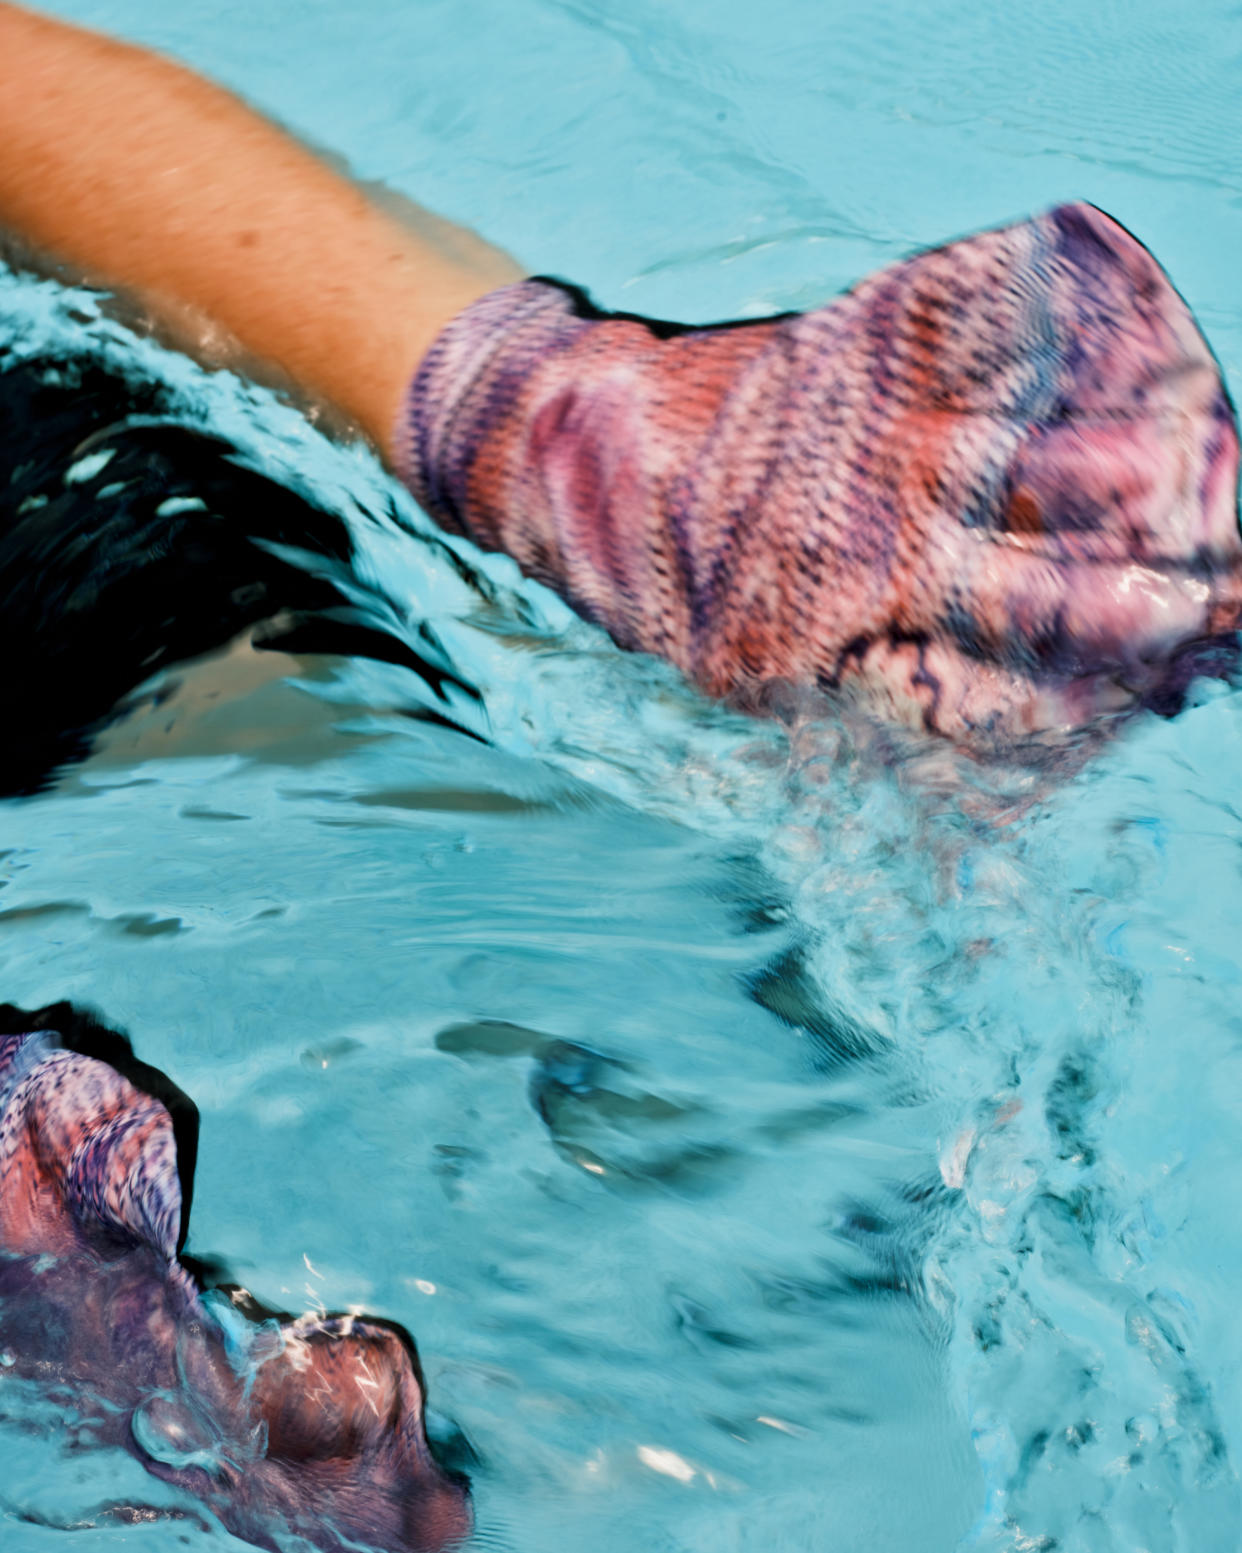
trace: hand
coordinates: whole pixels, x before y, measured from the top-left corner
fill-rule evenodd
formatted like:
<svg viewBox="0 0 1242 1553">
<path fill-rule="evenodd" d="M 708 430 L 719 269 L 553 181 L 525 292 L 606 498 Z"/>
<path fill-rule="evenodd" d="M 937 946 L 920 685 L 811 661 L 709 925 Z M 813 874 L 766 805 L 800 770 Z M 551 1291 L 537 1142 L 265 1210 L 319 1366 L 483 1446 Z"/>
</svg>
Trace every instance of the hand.
<svg viewBox="0 0 1242 1553">
<path fill-rule="evenodd" d="M 530 281 L 483 299 L 445 329 L 413 384 L 397 458 L 414 491 L 440 520 L 508 553 L 602 624 L 624 645 L 667 655 L 708 691 L 749 700 L 771 678 L 865 691 L 899 715 L 968 742 L 1008 741 L 1144 700 L 1169 707 L 1201 651 L 1238 623 L 1242 554 L 1235 513 L 1238 437 L 1217 368 L 1187 308 L 1144 247 L 1097 209 L 1074 205 L 894 264 L 816 312 L 762 322 L 690 329 L 600 312 L 570 287 Z"/>
</svg>

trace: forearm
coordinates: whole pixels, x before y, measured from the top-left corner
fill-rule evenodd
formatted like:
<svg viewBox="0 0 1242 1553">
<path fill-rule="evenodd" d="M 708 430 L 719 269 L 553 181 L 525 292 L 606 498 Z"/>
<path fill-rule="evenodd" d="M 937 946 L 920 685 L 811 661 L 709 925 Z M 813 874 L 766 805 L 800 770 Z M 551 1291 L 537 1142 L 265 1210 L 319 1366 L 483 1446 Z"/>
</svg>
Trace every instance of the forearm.
<svg viewBox="0 0 1242 1553">
<path fill-rule="evenodd" d="M 371 201 L 362 191 L 234 96 L 169 60 L 0 2 L 0 226 L 95 281 L 131 292 L 158 314 L 197 310 L 228 331 L 246 349 L 345 411 L 387 452 L 401 391 L 439 328 L 466 304 L 520 271 L 503 263 L 463 261 Z"/>
</svg>

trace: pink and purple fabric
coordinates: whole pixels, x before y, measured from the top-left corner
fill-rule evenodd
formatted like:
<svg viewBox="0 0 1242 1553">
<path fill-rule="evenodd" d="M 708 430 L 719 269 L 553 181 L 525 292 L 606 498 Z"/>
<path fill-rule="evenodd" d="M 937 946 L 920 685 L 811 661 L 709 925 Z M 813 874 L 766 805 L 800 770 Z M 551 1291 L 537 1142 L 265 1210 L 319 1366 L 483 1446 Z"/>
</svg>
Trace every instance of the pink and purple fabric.
<svg viewBox="0 0 1242 1553">
<path fill-rule="evenodd" d="M 0 1036 L 0 1345 L 7 1371 L 71 1391 L 91 1441 L 130 1450 L 152 1474 L 198 1495 L 232 1533 L 265 1548 L 286 1548 L 292 1535 L 328 1553 L 365 1546 L 397 1553 L 429 1553 L 455 1545 L 470 1531 L 469 1501 L 464 1485 L 432 1460 L 423 1428 L 424 1388 L 416 1354 L 401 1330 L 385 1322 L 353 1316 L 247 1320 L 222 1293 L 205 1297 L 177 1256 L 183 1201 L 174 1124 L 162 1101 L 144 1093 L 107 1063 L 62 1047 L 54 1032 Z"/>
<path fill-rule="evenodd" d="M 511 556 L 628 647 L 667 656 L 706 691 L 747 702 L 767 679 L 860 689 L 900 717 L 966 742 L 1012 741 L 1144 702 L 1169 711 L 1192 674 L 1239 623 L 1242 564 L 1236 509 L 1238 433 L 1217 366 L 1188 308 L 1145 247 L 1097 208 L 1077 203 L 895 263 L 816 311 L 755 322 L 688 328 L 598 311 L 575 288 L 537 278 L 489 294 L 449 323 L 410 386 L 398 433 L 400 474 L 442 525 Z"/>
</svg>

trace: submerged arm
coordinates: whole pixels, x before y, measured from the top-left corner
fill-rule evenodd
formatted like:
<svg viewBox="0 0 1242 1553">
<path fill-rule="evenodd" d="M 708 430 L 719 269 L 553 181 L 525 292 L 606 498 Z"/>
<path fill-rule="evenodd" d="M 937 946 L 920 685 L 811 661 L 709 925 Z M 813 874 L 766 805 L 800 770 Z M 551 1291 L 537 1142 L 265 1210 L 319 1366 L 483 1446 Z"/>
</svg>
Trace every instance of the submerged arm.
<svg viewBox="0 0 1242 1553">
<path fill-rule="evenodd" d="M 230 93 L 163 57 L 0 2 L 0 225 L 94 281 L 132 293 L 146 307 L 173 320 L 190 308 L 227 330 L 244 348 L 343 410 L 387 453 L 401 395 L 416 365 L 443 324 L 471 301 L 522 272 L 497 253 L 430 219 L 417 231 Z"/>
</svg>

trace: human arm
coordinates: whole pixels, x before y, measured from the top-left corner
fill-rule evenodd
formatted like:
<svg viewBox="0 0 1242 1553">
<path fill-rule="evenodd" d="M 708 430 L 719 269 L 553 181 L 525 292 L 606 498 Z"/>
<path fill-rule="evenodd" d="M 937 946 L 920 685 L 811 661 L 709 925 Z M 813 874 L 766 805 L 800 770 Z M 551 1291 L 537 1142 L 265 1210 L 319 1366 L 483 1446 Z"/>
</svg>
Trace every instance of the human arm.
<svg viewBox="0 0 1242 1553">
<path fill-rule="evenodd" d="M 0 226 L 97 283 L 121 289 L 175 325 L 189 310 L 229 333 L 248 354 L 275 365 L 299 386 L 339 407 L 387 454 L 402 392 L 418 362 L 442 325 L 474 299 L 522 272 L 504 256 L 429 218 L 419 231 L 227 91 L 160 55 L 0 2 Z"/>
<path fill-rule="evenodd" d="M 1171 710 L 1201 663 L 1217 663 L 1242 609 L 1242 553 L 1236 520 L 1237 432 L 1218 368 L 1187 307 L 1146 249 L 1104 214 L 1080 203 L 912 257 L 808 314 L 691 329 L 602 312 L 572 288 L 537 280 L 491 289 L 517 271 L 472 260 L 411 229 L 234 98 L 163 59 L 0 5 L 0 224 L 166 313 L 191 306 L 359 422 L 438 521 L 514 558 L 630 647 L 665 655 L 708 691 L 746 699 L 773 677 L 835 689 L 859 685 L 901 717 L 970 742 L 1006 741 L 1141 702 Z"/>
</svg>

